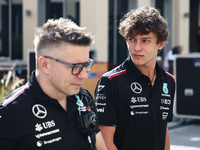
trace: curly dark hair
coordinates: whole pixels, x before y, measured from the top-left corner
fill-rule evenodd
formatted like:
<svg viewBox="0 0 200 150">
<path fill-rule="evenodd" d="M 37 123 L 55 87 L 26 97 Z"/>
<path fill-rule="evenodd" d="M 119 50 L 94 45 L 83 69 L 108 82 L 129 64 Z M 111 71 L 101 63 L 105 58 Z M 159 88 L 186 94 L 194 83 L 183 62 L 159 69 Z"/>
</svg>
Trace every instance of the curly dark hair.
<svg viewBox="0 0 200 150">
<path fill-rule="evenodd" d="M 130 36 L 135 36 L 138 34 L 148 34 L 151 32 L 152 32 L 157 35 L 157 44 L 161 42 L 162 42 L 166 41 L 169 33 L 169 31 L 167 28 L 167 20 L 163 18 L 158 10 L 152 7 L 150 7 L 144 6 L 146 7 L 142 7 L 135 10 L 131 10 L 131 11 L 124 15 L 123 19 L 120 20 L 119 31 L 119 32 L 123 37 L 127 39 Z"/>
</svg>

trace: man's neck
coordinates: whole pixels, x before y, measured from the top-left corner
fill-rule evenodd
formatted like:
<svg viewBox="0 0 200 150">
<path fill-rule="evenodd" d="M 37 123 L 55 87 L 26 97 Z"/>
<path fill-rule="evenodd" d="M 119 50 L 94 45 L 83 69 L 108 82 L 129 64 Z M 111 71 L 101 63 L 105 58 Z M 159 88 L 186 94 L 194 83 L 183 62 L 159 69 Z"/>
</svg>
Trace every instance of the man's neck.
<svg viewBox="0 0 200 150">
<path fill-rule="evenodd" d="M 143 65 L 139 65 L 137 66 L 136 64 L 136 68 L 142 73 L 148 77 L 149 77 L 150 81 L 155 80 L 152 78 L 155 78 L 156 70 L 155 69 L 156 63 L 154 64 Z"/>
<path fill-rule="evenodd" d="M 53 99 L 54 99 L 58 100 L 59 104 L 63 107 L 63 109 L 67 111 L 67 95 L 66 95 L 62 93 L 58 92 L 54 89 L 53 88 L 46 79 L 41 76 L 43 75 L 36 74 L 36 79 L 39 85 L 45 94 L 46 94 Z"/>
</svg>

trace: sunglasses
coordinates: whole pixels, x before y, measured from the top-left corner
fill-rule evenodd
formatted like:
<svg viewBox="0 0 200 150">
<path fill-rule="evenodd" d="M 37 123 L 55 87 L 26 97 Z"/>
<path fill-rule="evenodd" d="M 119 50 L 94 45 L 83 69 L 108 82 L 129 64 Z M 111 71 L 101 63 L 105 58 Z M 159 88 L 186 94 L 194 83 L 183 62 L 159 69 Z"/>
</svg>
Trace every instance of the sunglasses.
<svg viewBox="0 0 200 150">
<path fill-rule="evenodd" d="M 94 62 L 95 61 L 89 58 L 88 62 L 84 63 L 80 63 L 72 64 L 62 61 L 58 59 L 53 58 L 49 56 L 44 56 L 42 57 L 48 58 L 60 63 L 64 64 L 68 66 L 71 66 L 72 68 L 72 73 L 73 75 L 77 75 L 81 73 L 80 72 L 83 70 L 84 66 L 86 68 L 86 72 L 89 72 Z"/>
</svg>

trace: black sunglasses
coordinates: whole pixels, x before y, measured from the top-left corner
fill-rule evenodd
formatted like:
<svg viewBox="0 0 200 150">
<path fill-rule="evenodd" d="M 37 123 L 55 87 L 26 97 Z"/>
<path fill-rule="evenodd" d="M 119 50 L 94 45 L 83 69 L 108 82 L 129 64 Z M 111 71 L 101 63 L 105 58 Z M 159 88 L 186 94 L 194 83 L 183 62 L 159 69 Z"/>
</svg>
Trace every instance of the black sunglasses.
<svg viewBox="0 0 200 150">
<path fill-rule="evenodd" d="M 86 68 L 86 72 L 89 72 L 94 62 L 95 61 L 89 58 L 88 62 L 84 63 L 80 63 L 72 64 L 62 61 L 58 59 L 53 58 L 49 56 L 43 56 L 43 57 L 51 59 L 63 64 L 67 65 L 72 67 L 72 73 L 73 75 L 77 75 L 82 71 L 84 67 Z"/>
</svg>

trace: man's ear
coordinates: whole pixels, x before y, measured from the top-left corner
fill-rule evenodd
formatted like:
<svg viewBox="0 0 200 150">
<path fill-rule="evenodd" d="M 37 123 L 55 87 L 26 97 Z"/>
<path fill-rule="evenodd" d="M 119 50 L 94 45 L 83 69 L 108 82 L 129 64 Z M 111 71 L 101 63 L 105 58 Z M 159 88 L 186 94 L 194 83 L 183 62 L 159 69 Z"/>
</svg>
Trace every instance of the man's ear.
<svg viewBox="0 0 200 150">
<path fill-rule="evenodd" d="M 165 43 L 165 41 L 158 44 L 158 49 L 160 50 L 164 47 Z"/>
<path fill-rule="evenodd" d="M 49 60 L 42 56 L 41 55 L 38 59 L 39 68 L 46 74 L 49 74 Z"/>
</svg>

